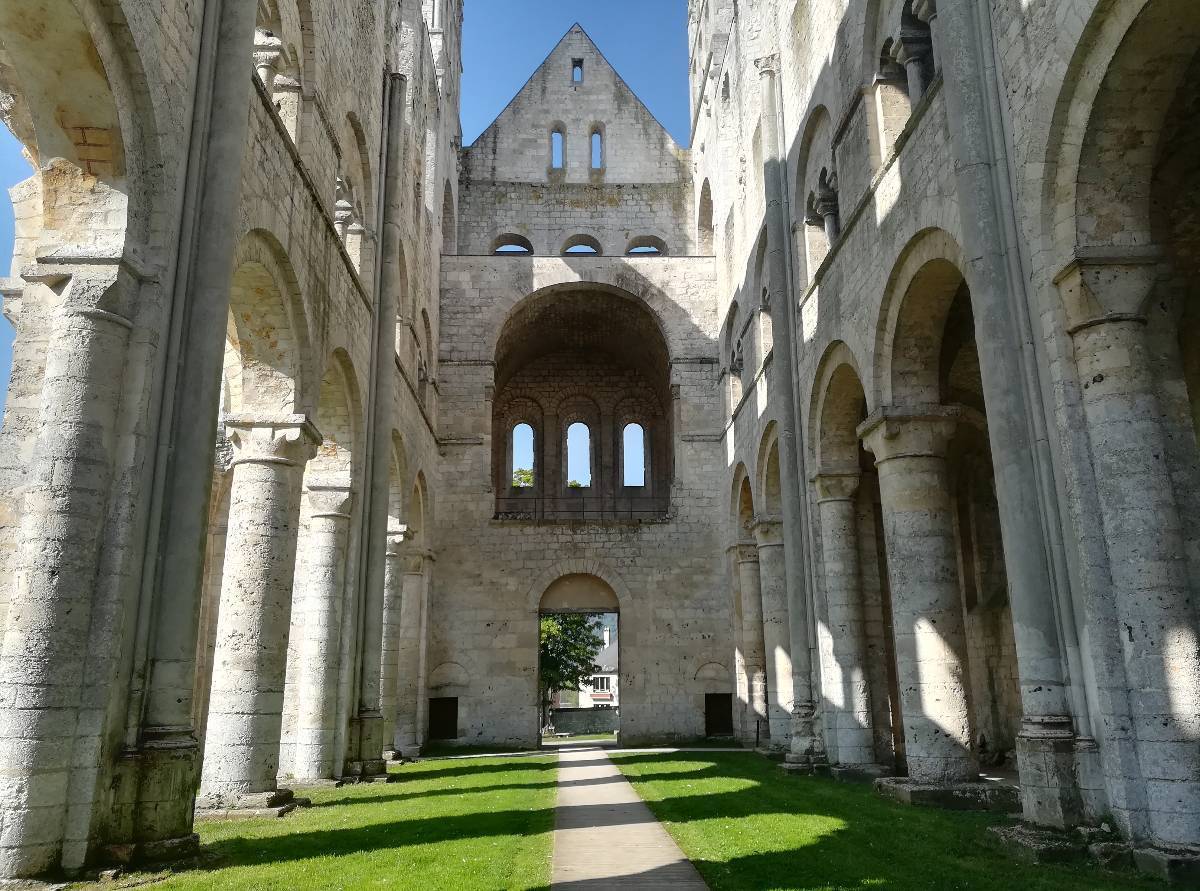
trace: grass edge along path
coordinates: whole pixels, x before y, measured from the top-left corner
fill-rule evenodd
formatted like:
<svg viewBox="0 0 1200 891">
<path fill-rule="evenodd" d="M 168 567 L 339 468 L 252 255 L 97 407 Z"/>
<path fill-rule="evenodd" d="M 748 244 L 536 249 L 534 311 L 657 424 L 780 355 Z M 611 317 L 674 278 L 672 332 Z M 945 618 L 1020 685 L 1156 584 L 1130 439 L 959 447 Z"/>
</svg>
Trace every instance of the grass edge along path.
<svg viewBox="0 0 1200 891">
<path fill-rule="evenodd" d="M 808 891 L 879 888 L 887 891 L 945 889 L 1002 891 L 1161 891 L 1165 886 L 1129 872 L 1105 871 L 1089 863 L 1078 866 L 1029 866 L 1014 860 L 991 844 L 985 828 L 1006 821 L 1002 816 L 903 806 L 880 799 L 867 784 L 840 783 L 829 779 L 785 775 L 774 763 L 752 753 L 610 754 L 613 760 L 715 891 L 765 891 L 769 889 L 804 889 Z"/>
<path fill-rule="evenodd" d="M 555 754 L 509 758 L 427 759 L 391 769 L 402 777 L 398 782 L 309 789 L 294 787 L 314 803 L 279 819 L 206 821 L 197 824 L 202 850 L 195 863 L 157 874 L 130 873 L 111 883 L 71 886 L 76 889 L 120 888 L 144 885 L 157 891 L 195 891 L 215 889 L 345 889 L 380 888 L 431 891 L 527 891 L 549 887 L 557 776 Z"/>
</svg>

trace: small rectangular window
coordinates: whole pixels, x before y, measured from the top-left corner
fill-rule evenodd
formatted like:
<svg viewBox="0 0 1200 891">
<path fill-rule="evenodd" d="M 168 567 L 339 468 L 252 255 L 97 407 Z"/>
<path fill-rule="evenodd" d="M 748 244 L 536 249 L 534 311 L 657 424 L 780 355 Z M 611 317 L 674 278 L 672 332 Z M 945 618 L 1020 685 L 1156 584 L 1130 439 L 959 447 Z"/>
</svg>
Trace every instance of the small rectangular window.
<svg viewBox="0 0 1200 891">
<path fill-rule="evenodd" d="M 576 84 L 581 84 L 583 81 L 583 73 L 584 59 L 572 59 L 572 82 Z"/>
</svg>

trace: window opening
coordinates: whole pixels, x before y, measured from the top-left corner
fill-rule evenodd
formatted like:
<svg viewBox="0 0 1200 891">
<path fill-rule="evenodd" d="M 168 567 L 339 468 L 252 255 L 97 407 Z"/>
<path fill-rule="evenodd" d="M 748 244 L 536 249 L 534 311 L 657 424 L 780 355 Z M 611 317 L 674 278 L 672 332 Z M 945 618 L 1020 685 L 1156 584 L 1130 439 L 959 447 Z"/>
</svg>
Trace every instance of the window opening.
<svg viewBox="0 0 1200 891">
<path fill-rule="evenodd" d="M 593 170 L 597 170 L 602 169 L 605 165 L 603 135 L 598 130 L 592 132 L 591 139 L 591 166 Z"/>
<path fill-rule="evenodd" d="M 580 421 L 569 425 L 567 436 L 567 487 L 573 489 L 590 488 L 592 482 L 590 428 Z"/>
<path fill-rule="evenodd" d="M 530 424 L 520 423 L 513 428 L 511 440 L 511 462 L 512 486 L 516 488 L 532 488 L 535 483 L 533 454 L 534 444 L 534 433 Z"/>
<path fill-rule="evenodd" d="M 595 238 L 585 235 L 575 235 L 568 239 L 564 244 L 562 251 L 563 255 L 598 255 L 602 254 L 602 249 L 600 244 Z"/>
<path fill-rule="evenodd" d="M 560 130 L 554 130 L 551 135 L 551 165 L 554 170 L 563 169 L 564 165 L 564 135 Z"/>
<path fill-rule="evenodd" d="M 576 84 L 581 84 L 583 81 L 583 73 L 584 59 L 572 59 L 572 82 Z"/>
<path fill-rule="evenodd" d="M 497 238 L 492 253 L 498 255 L 507 255 L 511 254 L 528 255 L 533 253 L 532 244 L 525 238 L 515 235 L 504 235 Z"/>
<path fill-rule="evenodd" d="M 645 452 L 645 442 L 644 429 L 638 424 L 627 424 L 623 431 L 623 484 L 627 487 L 644 487 L 646 483 Z"/>
</svg>

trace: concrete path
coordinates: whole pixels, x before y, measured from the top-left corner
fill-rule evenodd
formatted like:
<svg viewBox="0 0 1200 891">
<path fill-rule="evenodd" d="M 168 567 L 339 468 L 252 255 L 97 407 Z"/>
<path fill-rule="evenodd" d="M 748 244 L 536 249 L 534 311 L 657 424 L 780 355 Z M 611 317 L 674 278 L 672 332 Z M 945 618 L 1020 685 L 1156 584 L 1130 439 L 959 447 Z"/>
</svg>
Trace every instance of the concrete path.
<svg viewBox="0 0 1200 891">
<path fill-rule="evenodd" d="M 560 750 L 552 879 L 552 889 L 563 891 L 618 889 L 668 889 L 672 891 L 706 891 L 707 887 L 689 860 L 650 811 L 601 747 Z"/>
</svg>

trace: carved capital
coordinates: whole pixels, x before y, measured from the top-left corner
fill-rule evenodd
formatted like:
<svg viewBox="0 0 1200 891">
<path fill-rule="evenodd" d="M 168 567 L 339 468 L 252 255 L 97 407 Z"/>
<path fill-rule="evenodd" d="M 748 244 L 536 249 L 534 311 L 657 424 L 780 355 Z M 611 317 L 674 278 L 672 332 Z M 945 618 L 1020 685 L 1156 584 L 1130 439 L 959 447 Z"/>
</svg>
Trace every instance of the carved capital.
<svg viewBox="0 0 1200 891">
<path fill-rule="evenodd" d="M 233 450 L 231 466 L 243 463 L 271 463 L 301 467 L 314 457 L 323 437 L 306 415 L 292 415 L 274 419 L 260 419 L 235 416 L 227 417 L 224 422 L 226 437 Z"/>
<path fill-rule="evenodd" d="M 813 481 L 816 485 L 819 501 L 852 501 L 857 493 L 861 480 L 861 473 L 854 471 L 850 472 L 823 472 L 813 476 Z"/>
<path fill-rule="evenodd" d="M 902 27 L 898 38 L 895 44 L 895 59 L 905 66 L 922 61 L 932 49 L 932 43 L 927 30 L 919 27 Z"/>
<path fill-rule="evenodd" d="M 757 563 L 759 558 L 757 544 L 753 541 L 744 541 L 738 543 L 735 548 L 736 561 L 740 564 L 749 563 Z"/>
<path fill-rule="evenodd" d="M 310 516 L 317 518 L 344 519 L 348 521 L 351 517 L 349 510 L 355 495 L 348 479 L 341 481 L 332 480 L 311 482 L 307 485 L 305 494 L 310 510 Z"/>
<path fill-rule="evenodd" d="M 253 63 L 257 74 L 269 93 L 273 92 L 277 66 L 282 55 L 283 41 L 267 29 L 256 29 L 253 55 Z"/>
<path fill-rule="evenodd" d="M 756 544 L 759 549 L 783 545 L 783 525 L 779 518 L 772 516 L 764 516 L 756 519 L 753 525 L 752 530 L 755 536 Z"/>
<path fill-rule="evenodd" d="M 925 405 L 921 406 L 884 406 L 873 412 L 858 428 L 857 432 L 865 447 L 875 455 L 877 463 L 903 457 L 934 456 L 941 457 L 945 456 L 948 445 L 958 426 L 962 412 L 959 406 Z"/>
<path fill-rule="evenodd" d="M 1082 329 L 1109 321 L 1143 320 L 1145 306 L 1152 292 L 1163 253 L 1157 245 L 1136 247 L 1078 248 L 1073 259 L 1054 278 L 1066 312 L 1069 330 L 1073 334 Z"/>
<path fill-rule="evenodd" d="M 777 54 L 770 54 L 754 60 L 754 63 L 759 72 L 760 76 L 771 76 L 777 73 L 779 66 L 779 58 Z"/>
</svg>

